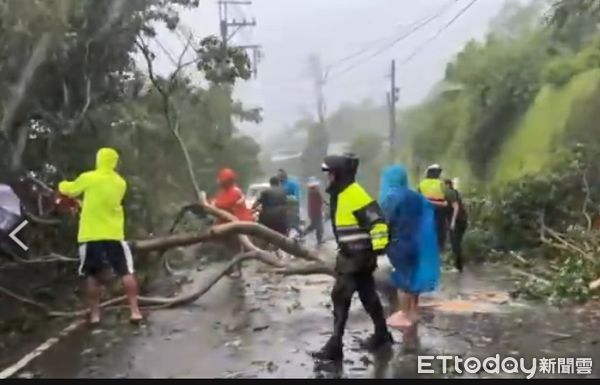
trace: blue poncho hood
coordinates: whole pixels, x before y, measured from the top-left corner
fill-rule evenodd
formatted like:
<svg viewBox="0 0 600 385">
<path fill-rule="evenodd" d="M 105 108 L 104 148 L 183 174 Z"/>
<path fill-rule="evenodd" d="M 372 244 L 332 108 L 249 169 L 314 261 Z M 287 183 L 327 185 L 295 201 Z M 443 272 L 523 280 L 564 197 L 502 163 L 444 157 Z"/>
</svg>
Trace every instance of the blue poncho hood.
<svg viewBox="0 0 600 385">
<path fill-rule="evenodd" d="M 383 202 L 392 189 L 404 189 L 408 188 L 408 178 L 406 170 L 403 166 L 399 165 L 393 165 L 385 168 L 382 173 L 380 185 L 380 191 L 379 202 Z"/>
</svg>

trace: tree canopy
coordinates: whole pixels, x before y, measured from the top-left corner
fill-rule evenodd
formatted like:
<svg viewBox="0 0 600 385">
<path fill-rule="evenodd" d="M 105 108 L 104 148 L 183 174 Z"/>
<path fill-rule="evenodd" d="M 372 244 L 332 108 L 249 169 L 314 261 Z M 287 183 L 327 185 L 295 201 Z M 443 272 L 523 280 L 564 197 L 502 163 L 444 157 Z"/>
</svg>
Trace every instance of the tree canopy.
<svg viewBox="0 0 600 385">
<path fill-rule="evenodd" d="M 224 166 L 235 167 L 241 176 L 241 183 L 247 183 L 260 172 L 257 159 L 259 148 L 254 140 L 239 133 L 228 121 L 230 114 L 234 120 L 260 122 L 260 109 L 245 109 L 240 102 L 231 100 L 231 88 L 237 79 L 248 79 L 250 75 L 249 61 L 243 50 L 224 46 L 212 36 L 190 37 L 175 68 L 165 78 L 156 74 L 151 65 L 158 53 L 151 52 L 149 42 L 158 38 L 156 28 L 161 23 L 170 31 L 178 31 L 179 10 L 198 6 L 198 0 L 131 0 L 82 1 L 60 0 L 26 2 L 9 0 L 0 5 L 1 58 L 0 73 L 0 144 L 2 151 L 0 160 L 3 178 L 34 172 L 54 183 L 64 177 L 71 177 L 93 166 L 96 149 L 106 145 L 117 147 L 123 159 L 122 170 L 132 190 L 144 195 L 144 209 L 157 219 L 172 206 L 194 199 L 182 144 L 190 155 L 194 175 L 208 192 L 212 189 L 217 168 Z M 202 86 L 192 83 L 188 75 L 198 73 L 203 79 Z M 140 63 L 133 58 L 144 54 L 147 60 Z M 138 226 L 136 215 L 131 215 L 131 226 Z"/>
</svg>

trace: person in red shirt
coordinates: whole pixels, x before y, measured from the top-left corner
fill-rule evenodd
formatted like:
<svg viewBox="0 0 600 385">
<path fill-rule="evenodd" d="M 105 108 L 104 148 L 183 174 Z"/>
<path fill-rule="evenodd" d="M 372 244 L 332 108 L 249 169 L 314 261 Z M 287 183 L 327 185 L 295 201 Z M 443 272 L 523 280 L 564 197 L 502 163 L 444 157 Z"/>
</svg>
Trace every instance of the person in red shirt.
<svg viewBox="0 0 600 385">
<path fill-rule="evenodd" d="M 247 207 L 245 195 L 241 189 L 236 184 L 237 175 L 231 168 L 224 168 L 219 171 L 217 177 L 217 181 L 219 189 L 211 201 L 211 204 L 220 209 L 228 212 L 234 215 L 239 221 L 255 221 L 250 209 Z M 226 240 L 226 244 L 232 248 L 235 254 L 237 254 L 243 251 L 242 246 L 236 236 Z M 231 272 L 230 276 L 241 277 L 241 266 L 239 263 L 235 268 L 235 272 Z M 227 222 L 227 221 L 217 217 L 216 224 L 222 224 Z"/>
<path fill-rule="evenodd" d="M 237 175 L 231 168 L 225 168 L 220 170 L 217 177 L 217 181 L 219 185 L 219 190 L 212 200 L 213 205 L 218 208 L 229 212 L 241 221 L 255 221 L 251 211 L 246 204 L 246 199 L 244 193 L 236 184 Z M 218 218 L 218 223 L 225 223 L 226 221 Z"/>
</svg>

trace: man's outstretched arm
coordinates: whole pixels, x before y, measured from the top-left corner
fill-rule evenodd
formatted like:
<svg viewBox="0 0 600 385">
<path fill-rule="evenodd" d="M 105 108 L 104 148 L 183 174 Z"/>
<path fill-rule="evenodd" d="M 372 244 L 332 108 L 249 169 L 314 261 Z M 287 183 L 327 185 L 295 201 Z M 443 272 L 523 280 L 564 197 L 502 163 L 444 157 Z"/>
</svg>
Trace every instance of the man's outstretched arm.
<svg viewBox="0 0 600 385">
<path fill-rule="evenodd" d="M 73 181 L 63 181 L 59 183 L 58 188 L 59 192 L 64 195 L 71 198 L 75 198 L 82 194 L 85 190 L 88 184 L 89 176 L 84 173 L 77 178 Z"/>
</svg>

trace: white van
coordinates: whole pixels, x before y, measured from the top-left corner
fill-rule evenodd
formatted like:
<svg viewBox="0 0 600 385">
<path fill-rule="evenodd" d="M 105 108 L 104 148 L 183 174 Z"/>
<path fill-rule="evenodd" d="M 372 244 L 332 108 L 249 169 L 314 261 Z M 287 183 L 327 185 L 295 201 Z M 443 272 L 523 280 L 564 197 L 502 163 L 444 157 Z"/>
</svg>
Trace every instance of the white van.
<svg viewBox="0 0 600 385">
<path fill-rule="evenodd" d="M 270 187 L 270 183 L 259 183 L 255 184 L 251 184 L 248 188 L 248 190 L 246 196 L 246 204 L 248 208 L 251 208 L 256 201 L 259 197 L 262 192 L 266 190 Z"/>
</svg>

